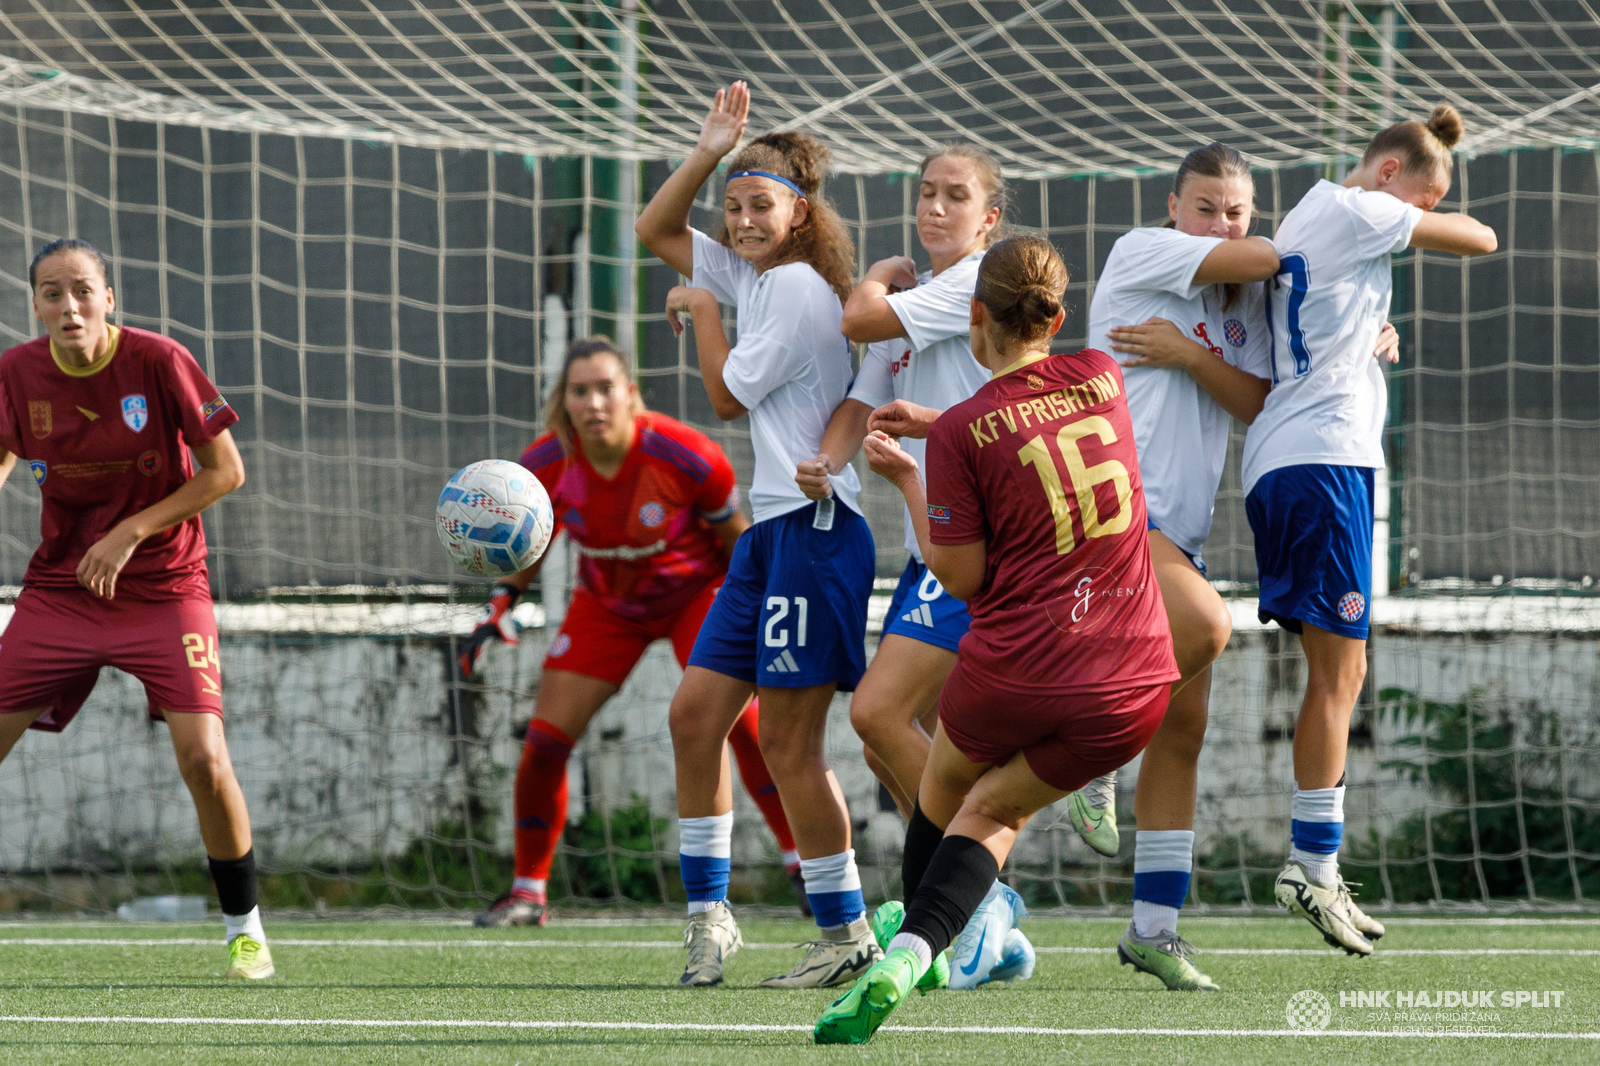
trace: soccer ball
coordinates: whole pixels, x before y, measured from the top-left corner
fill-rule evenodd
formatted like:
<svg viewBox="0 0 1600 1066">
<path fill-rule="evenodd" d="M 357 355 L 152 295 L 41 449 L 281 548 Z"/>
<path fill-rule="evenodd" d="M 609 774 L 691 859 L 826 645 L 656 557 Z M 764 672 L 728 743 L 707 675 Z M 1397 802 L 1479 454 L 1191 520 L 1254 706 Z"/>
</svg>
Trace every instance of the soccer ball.
<svg viewBox="0 0 1600 1066">
<path fill-rule="evenodd" d="M 503 577 L 525 570 L 540 558 L 551 540 L 554 523 L 552 507 L 546 491 L 534 475 L 514 462 L 486 459 L 464 467 L 447 481 L 436 506 L 436 525 L 441 542 L 453 560 L 470 572 L 489 577 Z"/>
</svg>

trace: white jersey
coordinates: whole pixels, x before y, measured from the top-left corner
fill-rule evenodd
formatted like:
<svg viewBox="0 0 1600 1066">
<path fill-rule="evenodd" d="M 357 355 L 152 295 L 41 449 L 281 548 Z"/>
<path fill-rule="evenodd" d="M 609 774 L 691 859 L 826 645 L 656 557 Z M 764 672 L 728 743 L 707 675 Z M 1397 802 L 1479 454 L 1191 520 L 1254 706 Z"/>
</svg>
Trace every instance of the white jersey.
<svg viewBox="0 0 1600 1066">
<path fill-rule="evenodd" d="M 1372 353 L 1389 311 L 1392 288 L 1391 255 L 1406 248 L 1423 211 L 1387 193 L 1346 188 L 1323 179 L 1285 216 L 1274 238 L 1281 259 L 1280 273 L 1267 284 L 1273 343 L 1271 389 L 1264 408 L 1247 433 L 1243 459 L 1243 483 L 1247 494 L 1267 472 L 1291 465 L 1320 464 L 1381 468 L 1385 463 L 1381 439 L 1388 404 L 1384 373 Z"/>
<path fill-rule="evenodd" d="M 980 251 L 952 265 L 935 277 L 928 271 L 917 278 L 917 287 L 885 297 L 905 329 L 906 337 L 871 343 L 848 397 L 875 408 L 899 399 L 943 411 L 968 399 L 990 378 L 989 371 L 977 362 L 971 350 L 969 329 L 971 301 L 982 256 Z M 918 461 L 920 474 L 925 480 L 926 440 L 903 437 L 899 444 Z M 908 511 L 904 517 L 906 549 L 919 563 L 923 561 Z"/>
<path fill-rule="evenodd" d="M 1224 239 L 1189 235 L 1170 228 L 1139 228 L 1123 236 L 1114 245 L 1091 299 L 1087 344 L 1123 361 L 1133 357 L 1113 351 L 1107 331 L 1114 327 L 1140 324 L 1153 317 L 1162 318 L 1230 364 L 1263 379 L 1269 375 L 1270 347 L 1262 285 L 1243 285 L 1235 304 L 1224 311 L 1222 287 L 1195 284 L 1194 277 L 1203 261 Z M 1187 554 L 1198 557 L 1211 528 L 1215 500 L 1227 455 L 1230 416 L 1187 372 L 1177 368 L 1124 367 L 1124 380 L 1150 523 Z"/>
<path fill-rule="evenodd" d="M 749 497 L 756 522 L 776 517 L 811 504 L 794 480 L 799 462 L 816 457 L 830 416 L 847 394 L 852 375 L 849 347 L 840 330 L 843 307 L 836 293 L 808 263 L 789 263 L 758 274 L 747 262 L 700 231 L 692 230 L 694 262 L 692 285 L 710 290 L 720 302 L 737 308 L 737 336 L 722 373 L 725 386 L 748 411 L 755 466 Z M 858 513 L 859 478 L 851 466 L 830 479 L 837 499 Z"/>
</svg>

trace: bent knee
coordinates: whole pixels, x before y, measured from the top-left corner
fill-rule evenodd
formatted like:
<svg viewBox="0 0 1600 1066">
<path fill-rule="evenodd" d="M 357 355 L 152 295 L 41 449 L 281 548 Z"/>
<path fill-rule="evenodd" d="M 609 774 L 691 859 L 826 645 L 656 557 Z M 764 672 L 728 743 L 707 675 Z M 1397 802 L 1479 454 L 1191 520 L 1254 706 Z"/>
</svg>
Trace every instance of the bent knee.
<svg viewBox="0 0 1600 1066">
<path fill-rule="evenodd" d="M 209 793 L 217 793 L 226 789 L 233 780 L 231 765 L 225 753 L 201 749 L 182 754 L 179 758 L 179 771 L 185 782 L 192 790 Z"/>
<path fill-rule="evenodd" d="M 1215 610 L 1206 612 L 1183 626 L 1181 632 L 1173 632 L 1174 654 L 1181 672 L 1186 678 L 1198 673 L 1216 660 L 1226 647 L 1232 633 L 1231 619 L 1225 607 L 1219 604 Z"/>
</svg>

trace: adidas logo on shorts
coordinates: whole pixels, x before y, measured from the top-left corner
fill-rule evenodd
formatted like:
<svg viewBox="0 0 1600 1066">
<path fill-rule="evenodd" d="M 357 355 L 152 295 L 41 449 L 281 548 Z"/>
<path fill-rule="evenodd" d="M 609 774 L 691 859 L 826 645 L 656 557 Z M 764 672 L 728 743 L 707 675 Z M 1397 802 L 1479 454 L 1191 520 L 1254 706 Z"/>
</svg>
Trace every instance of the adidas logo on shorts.
<svg viewBox="0 0 1600 1066">
<path fill-rule="evenodd" d="M 783 673 L 794 673 L 799 672 L 800 668 L 789 650 L 787 648 L 766 667 L 766 672 Z"/>
<path fill-rule="evenodd" d="M 927 603 L 923 603 L 918 607 L 901 616 L 901 621 L 926 626 L 932 628 L 934 624 L 931 613 L 931 609 Z"/>
</svg>

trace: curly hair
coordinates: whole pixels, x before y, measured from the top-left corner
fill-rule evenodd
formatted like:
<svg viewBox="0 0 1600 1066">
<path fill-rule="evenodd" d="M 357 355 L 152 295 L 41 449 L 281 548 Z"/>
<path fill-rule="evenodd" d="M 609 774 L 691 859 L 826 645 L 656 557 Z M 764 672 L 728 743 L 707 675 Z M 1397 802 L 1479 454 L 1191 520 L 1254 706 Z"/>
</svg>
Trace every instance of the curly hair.
<svg viewBox="0 0 1600 1066">
<path fill-rule="evenodd" d="M 844 303 L 854 288 L 855 249 L 853 241 L 837 211 L 820 191 L 830 152 L 816 139 L 802 133 L 780 132 L 761 136 L 744 147 L 730 163 L 730 174 L 745 170 L 761 170 L 787 178 L 805 192 L 809 207 L 807 218 L 791 231 L 772 266 L 796 262 L 808 263 L 829 285 Z M 718 235 L 719 243 L 732 248 L 725 221 Z"/>
</svg>

